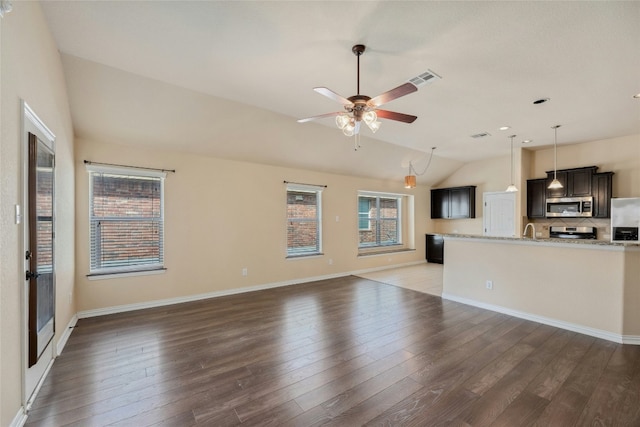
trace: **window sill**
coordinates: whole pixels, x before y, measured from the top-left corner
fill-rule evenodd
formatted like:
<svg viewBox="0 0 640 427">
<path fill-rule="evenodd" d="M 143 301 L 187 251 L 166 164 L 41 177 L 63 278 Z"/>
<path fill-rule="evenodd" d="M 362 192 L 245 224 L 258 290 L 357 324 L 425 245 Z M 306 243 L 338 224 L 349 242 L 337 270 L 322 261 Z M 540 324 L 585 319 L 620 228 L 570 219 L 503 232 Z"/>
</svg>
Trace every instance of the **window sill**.
<svg viewBox="0 0 640 427">
<path fill-rule="evenodd" d="M 415 252 L 415 249 L 407 248 L 396 248 L 392 249 L 385 249 L 373 250 L 365 252 L 359 252 L 358 257 L 381 256 L 398 253 L 409 252 Z"/>
<path fill-rule="evenodd" d="M 118 278 L 140 276 L 151 275 L 164 274 L 167 269 L 165 268 L 158 269 L 148 270 L 130 271 L 126 271 L 109 273 L 95 273 L 86 275 L 87 279 L 91 281 L 98 280 Z"/>
<path fill-rule="evenodd" d="M 291 255 L 286 256 L 285 260 L 291 260 L 304 259 L 315 258 L 324 256 L 324 253 L 311 253 L 311 254 Z"/>
</svg>

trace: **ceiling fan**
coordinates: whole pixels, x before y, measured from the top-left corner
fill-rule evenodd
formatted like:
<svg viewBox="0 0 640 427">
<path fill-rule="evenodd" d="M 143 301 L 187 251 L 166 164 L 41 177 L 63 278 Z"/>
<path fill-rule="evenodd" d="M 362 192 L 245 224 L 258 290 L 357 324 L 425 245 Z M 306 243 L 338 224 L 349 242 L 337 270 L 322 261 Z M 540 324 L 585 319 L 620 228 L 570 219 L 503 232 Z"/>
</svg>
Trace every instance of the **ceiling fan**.
<svg viewBox="0 0 640 427">
<path fill-rule="evenodd" d="M 357 44 L 352 47 L 352 51 L 357 57 L 357 94 L 346 98 L 325 87 L 315 87 L 314 91 L 342 104 L 345 110 L 315 116 L 297 120 L 302 123 L 322 118 L 335 116 L 337 125 L 343 132 L 347 136 L 359 135 L 360 127 L 362 121 L 375 133 L 379 128 L 381 123 L 376 119 L 380 118 L 409 123 L 415 122 L 416 116 L 380 109 L 378 107 L 391 101 L 419 90 L 414 84 L 408 82 L 372 98 L 368 96 L 360 94 L 360 56 L 365 52 L 365 45 Z"/>
</svg>

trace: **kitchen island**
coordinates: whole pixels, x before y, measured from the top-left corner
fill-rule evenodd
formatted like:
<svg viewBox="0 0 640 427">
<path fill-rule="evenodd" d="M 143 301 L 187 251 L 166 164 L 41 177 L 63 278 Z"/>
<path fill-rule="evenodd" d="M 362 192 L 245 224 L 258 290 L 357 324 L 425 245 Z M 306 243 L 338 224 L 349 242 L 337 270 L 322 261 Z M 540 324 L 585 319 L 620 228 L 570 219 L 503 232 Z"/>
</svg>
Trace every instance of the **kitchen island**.
<svg viewBox="0 0 640 427">
<path fill-rule="evenodd" d="M 472 235 L 444 235 L 447 253 L 443 274 L 443 298 L 492 310 L 621 343 L 640 344 L 640 245 L 593 240 L 504 238 Z"/>
</svg>

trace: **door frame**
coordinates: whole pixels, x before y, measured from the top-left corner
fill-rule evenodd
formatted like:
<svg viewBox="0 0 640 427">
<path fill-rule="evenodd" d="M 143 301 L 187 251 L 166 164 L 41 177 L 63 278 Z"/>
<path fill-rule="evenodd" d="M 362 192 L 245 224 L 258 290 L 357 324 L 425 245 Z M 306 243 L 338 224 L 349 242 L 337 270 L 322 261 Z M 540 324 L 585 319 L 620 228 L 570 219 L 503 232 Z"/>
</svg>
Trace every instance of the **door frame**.
<svg viewBox="0 0 640 427">
<path fill-rule="evenodd" d="M 55 155 L 55 136 L 25 101 L 21 100 L 22 121 L 21 132 L 21 156 L 22 180 L 21 184 L 22 194 L 22 212 L 19 216 L 22 234 L 21 245 L 18 255 L 22 261 L 23 271 L 28 271 L 30 261 L 25 258 L 25 252 L 29 246 L 28 208 L 29 204 L 29 133 L 34 134 L 47 145 Z M 21 350 L 22 382 L 21 386 L 22 403 L 25 411 L 29 410 L 55 358 L 55 337 L 48 343 L 37 364 L 29 369 L 29 325 L 28 321 L 29 307 L 29 281 L 22 275 L 21 310 L 21 336 L 22 346 Z M 53 211 L 55 216 L 56 207 L 54 199 Z M 54 264 L 56 258 L 54 253 Z"/>
</svg>

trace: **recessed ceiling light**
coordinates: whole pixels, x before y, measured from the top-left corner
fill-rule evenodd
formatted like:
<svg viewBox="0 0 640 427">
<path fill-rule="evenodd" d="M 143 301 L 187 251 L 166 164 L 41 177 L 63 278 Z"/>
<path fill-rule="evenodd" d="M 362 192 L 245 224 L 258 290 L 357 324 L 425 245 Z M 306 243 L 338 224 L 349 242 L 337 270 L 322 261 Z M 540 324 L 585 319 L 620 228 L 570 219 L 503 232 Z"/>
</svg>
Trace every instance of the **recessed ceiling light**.
<svg viewBox="0 0 640 427">
<path fill-rule="evenodd" d="M 549 98 L 543 98 L 533 101 L 534 106 L 535 105 L 544 103 L 549 101 L 551 99 Z"/>
<path fill-rule="evenodd" d="M 530 143 L 534 140 L 527 139 L 522 141 L 523 144 Z"/>
<path fill-rule="evenodd" d="M 499 130 L 504 131 L 510 129 L 510 126 L 503 126 L 499 128 Z"/>
</svg>

